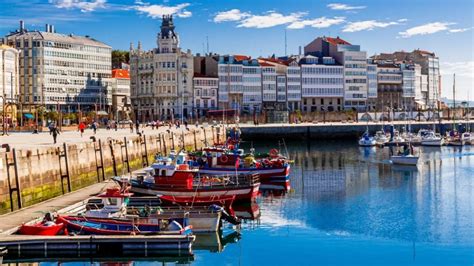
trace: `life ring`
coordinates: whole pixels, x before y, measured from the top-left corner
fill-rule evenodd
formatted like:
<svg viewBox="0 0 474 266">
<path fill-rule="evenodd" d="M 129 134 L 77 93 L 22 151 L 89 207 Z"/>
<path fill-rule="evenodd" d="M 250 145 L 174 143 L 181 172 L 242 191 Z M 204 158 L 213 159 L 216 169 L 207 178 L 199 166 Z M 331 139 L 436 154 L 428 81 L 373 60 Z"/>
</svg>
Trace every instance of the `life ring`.
<svg viewBox="0 0 474 266">
<path fill-rule="evenodd" d="M 220 158 L 221 162 L 225 163 L 228 162 L 228 157 L 226 155 L 222 155 Z"/>
<path fill-rule="evenodd" d="M 277 157 L 279 153 L 280 152 L 276 149 L 272 149 L 269 151 L 269 155 L 272 157 Z"/>
</svg>

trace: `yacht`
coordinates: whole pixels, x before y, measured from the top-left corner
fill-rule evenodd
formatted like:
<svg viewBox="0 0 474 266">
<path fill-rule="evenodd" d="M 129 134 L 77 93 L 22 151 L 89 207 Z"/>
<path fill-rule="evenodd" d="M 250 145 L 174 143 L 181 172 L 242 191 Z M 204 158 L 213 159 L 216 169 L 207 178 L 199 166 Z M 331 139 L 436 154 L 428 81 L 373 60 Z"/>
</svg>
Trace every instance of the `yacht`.
<svg viewBox="0 0 474 266">
<path fill-rule="evenodd" d="M 370 136 L 368 131 L 367 130 L 359 140 L 359 146 L 364 147 L 371 147 L 376 145 L 376 140 L 372 137 Z"/>
<path fill-rule="evenodd" d="M 426 146 L 443 146 L 445 143 L 444 138 L 441 137 L 441 135 L 436 133 L 432 131 L 425 131 L 421 138 L 421 145 Z"/>
</svg>

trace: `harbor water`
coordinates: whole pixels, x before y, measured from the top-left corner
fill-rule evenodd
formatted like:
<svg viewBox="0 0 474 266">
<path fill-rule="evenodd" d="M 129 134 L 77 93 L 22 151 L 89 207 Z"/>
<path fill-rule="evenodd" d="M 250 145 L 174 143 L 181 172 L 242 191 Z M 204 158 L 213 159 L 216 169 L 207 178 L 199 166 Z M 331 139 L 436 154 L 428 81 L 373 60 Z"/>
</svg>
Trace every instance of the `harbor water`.
<svg viewBox="0 0 474 266">
<path fill-rule="evenodd" d="M 278 190 L 264 192 L 253 205 L 236 206 L 236 213 L 245 218 L 239 235 L 229 226 L 225 227 L 221 236 L 211 235 L 199 236 L 194 248 L 194 258 L 174 259 L 127 258 L 121 263 L 139 265 L 171 264 L 212 265 L 474 265 L 474 146 L 436 148 L 432 147 L 417 148 L 422 154 L 418 167 L 394 166 L 389 163 L 389 148 L 359 148 L 354 141 L 346 141 L 302 142 L 287 142 L 285 146 L 280 143 L 280 150 L 294 160 L 290 182 L 291 189 L 286 194 Z M 83 260 L 75 258 L 73 262 L 62 261 L 62 265 L 101 265 L 100 259 L 88 258 Z M 275 142 L 253 143 L 245 142 L 245 148 L 252 146 L 258 151 L 266 151 L 276 146 Z M 49 260 L 42 258 L 40 265 L 57 265 L 58 259 Z M 108 263 L 114 259 L 105 259 Z"/>
</svg>

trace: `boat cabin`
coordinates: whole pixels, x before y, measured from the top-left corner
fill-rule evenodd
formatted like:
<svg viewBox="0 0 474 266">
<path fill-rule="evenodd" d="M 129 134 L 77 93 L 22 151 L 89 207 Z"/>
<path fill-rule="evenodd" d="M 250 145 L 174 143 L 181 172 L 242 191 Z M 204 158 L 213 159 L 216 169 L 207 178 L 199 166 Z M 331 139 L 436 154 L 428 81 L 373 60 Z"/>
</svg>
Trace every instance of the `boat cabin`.
<svg viewBox="0 0 474 266">
<path fill-rule="evenodd" d="M 107 191 L 101 194 L 94 198 L 88 200 L 86 205 L 86 209 L 85 216 L 88 217 L 102 218 L 117 217 L 121 216 L 126 214 L 126 208 L 128 204 L 129 200 L 133 193 L 124 192 L 117 188 L 108 188 Z"/>
</svg>

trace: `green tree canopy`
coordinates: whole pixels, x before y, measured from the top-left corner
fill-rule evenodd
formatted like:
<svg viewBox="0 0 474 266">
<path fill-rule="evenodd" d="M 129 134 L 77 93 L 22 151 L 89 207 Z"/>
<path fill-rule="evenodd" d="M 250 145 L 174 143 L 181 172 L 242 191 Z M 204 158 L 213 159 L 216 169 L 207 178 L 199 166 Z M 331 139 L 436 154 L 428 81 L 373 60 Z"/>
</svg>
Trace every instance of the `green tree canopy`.
<svg viewBox="0 0 474 266">
<path fill-rule="evenodd" d="M 113 50 L 112 53 L 112 68 L 121 68 L 121 63 L 124 63 L 129 64 L 129 53 L 128 51 L 120 50 Z"/>
</svg>

